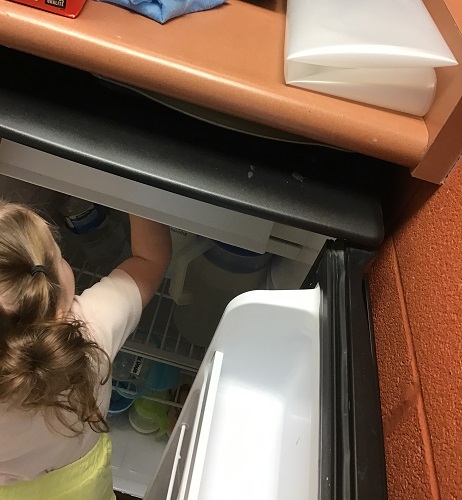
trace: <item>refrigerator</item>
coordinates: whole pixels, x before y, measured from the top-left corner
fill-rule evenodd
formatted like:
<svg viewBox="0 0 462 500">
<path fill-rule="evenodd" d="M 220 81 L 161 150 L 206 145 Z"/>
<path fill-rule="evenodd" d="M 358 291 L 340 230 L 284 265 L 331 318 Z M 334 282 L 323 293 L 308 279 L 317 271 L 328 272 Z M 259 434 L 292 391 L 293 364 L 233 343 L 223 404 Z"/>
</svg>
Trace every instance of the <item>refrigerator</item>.
<svg viewBox="0 0 462 500">
<path fill-rule="evenodd" d="M 84 72 L 3 48 L 0 53 L 5 76 L 0 83 L 0 166 L 1 196 L 18 197 L 50 212 L 66 194 L 106 206 L 119 225 L 125 225 L 123 213 L 135 213 L 186 232 L 201 241 L 213 240 L 261 254 L 270 253 L 283 271 L 279 287 L 269 267 L 267 283 L 273 284 L 238 296 L 228 304 L 210 344 L 203 348 L 187 342 L 175 328 L 173 315 L 182 294 L 174 268 L 144 312 L 140 326 L 125 343 L 124 351 L 179 368 L 191 387 L 185 403 L 172 400 L 170 404 L 183 409 L 168 440 L 140 434 L 122 422 L 112 426 L 114 488 L 145 499 L 292 499 L 385 499 L 387 495 L 377 367 L 366 270 L 383 238 L 382 206 L 360 177 L 375 161 L 257 126 L 202 112 L 196 108 L 140 92 Z M 85 257 L 77 251 L 68 255 L 80 289 L 93 284 L 104 272 L 87 265 Z M 357 179 L 346 177 L 341 165 L 357 164 Z"/>
</svg>

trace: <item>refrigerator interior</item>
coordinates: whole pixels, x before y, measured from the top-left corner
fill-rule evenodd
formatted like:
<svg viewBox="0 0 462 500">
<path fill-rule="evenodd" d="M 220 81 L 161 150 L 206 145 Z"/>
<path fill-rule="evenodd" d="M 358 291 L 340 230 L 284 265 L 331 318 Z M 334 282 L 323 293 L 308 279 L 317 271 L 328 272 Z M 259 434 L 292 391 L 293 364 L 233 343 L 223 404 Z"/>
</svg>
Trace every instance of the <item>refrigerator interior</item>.
<svg viewBox="0 0 462 500">
<path fill-rule="evenodd" d="M 173 315 L 176 304 L 169 295 L 169 280 L 165 279 L 155 296 L 145 309 L 137 329 L 132 333 L 123 347 L 123 351 L 178 367 L 181 371 L 180 379 L 175 389 L 170 391 L 168 405 L 180 409 L 184 400 L 181 390 L 191 386 L 206 352 L 206 348 L 191 344 L 179 333 L 173 320 Z M 167 436 L 157 437 L 156 433 L 150 434 L 142 434 L 134 430 L 126 412 L 108 416 L 113 446 L 112 463 L 115 489 L 142 499 L 156 470 L 168 442 Z M 25 202 L 42 212 L 63 228 L 62 218 L 59 213 L 59 209 L 66 195 L 0 175 L 0 195 L 11 201 Z M 118 262 L 111 262 L 106 266 L 95 267 L 89 263 L 83 251 L 74 245 L 64 228 L 61 232 L 63 253 L 73 269 L 75 275 L 77 292 L 83 291 L 109 272 Z M 108 213 L 112 220 L 128 234 L 129 229 L 128 218 L 125 214 L 110 209 Z M 118 261 L 129 255 L 129 247 L 128 242 Z"/>
</svg>

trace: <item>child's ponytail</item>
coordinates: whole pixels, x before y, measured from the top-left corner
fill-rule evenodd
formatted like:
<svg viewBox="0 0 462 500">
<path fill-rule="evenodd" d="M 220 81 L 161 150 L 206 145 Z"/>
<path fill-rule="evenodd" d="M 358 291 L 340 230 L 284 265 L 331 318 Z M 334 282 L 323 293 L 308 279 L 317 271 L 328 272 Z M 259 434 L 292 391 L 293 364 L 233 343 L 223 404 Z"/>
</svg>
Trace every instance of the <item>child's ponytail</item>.
<svg viewBox="0 0 462 500">
<path fill-rule="evenodd" d="M 26 410 L 34 410 L 45 411 L 47 415 L 56 417 L 61 424 L 75 434 L 81 433 L 86 422 L 97 432 L 107 432 L 107 425 L 98 407 L 94 388 L 106 381 L 107 375 L 101 374 L 98 368 L 102 363 L 103 353 L 97 344 L 91 341 L 84 335 L 85 327 L 79 322 L 54 322 L 23 325 L 19 324 L 7 333 L 3 332 L 0 336 L 0 401 L 12 403 L 17 407 Z M 55 429 L 59 428 L 47 418 Z"/>
<path fill-rule="evenodd" d="M 50 229 L 43 219 L 24 206 L 0 202 L 0 403 L 26 410 L 45 412 L 49 424 L 58 430 L 59 423 L 73 434 L 80 434 L 87 423 L 97 432 L 107 432 L 108 428 L 97 402 L 97 387 L 106 382 L 110 372 L 110 362 L 108 356 L 89 336 L 84 324 L 71 318 L 58 319 L 57 309 L 60 297 L 60 287 L 56 259 L 56 249 Z M 105 365 L 104 373 L 99 369 Z"/>
</svg>

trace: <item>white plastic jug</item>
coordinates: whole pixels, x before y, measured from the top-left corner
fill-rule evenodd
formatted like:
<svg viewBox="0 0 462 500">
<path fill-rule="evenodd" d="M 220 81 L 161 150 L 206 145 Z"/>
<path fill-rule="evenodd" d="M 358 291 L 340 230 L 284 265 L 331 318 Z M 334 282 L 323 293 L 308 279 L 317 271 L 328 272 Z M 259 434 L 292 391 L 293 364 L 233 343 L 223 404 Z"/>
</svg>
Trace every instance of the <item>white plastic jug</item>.
<svg viewBox="0 0 462 500">
<path fill-rule="evenodd" d="M 242 293 L 262 287 L 266 282 L 269 262 L 272 256 L 268 254 L 262 255 L 228 245 L 207 240 L 200 242 L 206 250 L 190 261 L 186 269 L 178 270 L 181 274 L 185 276 L 183 296 L 187 298 L 183 303 L 175 308 L 174 315 L 174 321 L 181 335 L 194 344 L 201 346 L 207 346 L 210 342 L 227 305 L 233 298 Z M 198 252 L 199 245 L 195 248 Z"/>
</svg>

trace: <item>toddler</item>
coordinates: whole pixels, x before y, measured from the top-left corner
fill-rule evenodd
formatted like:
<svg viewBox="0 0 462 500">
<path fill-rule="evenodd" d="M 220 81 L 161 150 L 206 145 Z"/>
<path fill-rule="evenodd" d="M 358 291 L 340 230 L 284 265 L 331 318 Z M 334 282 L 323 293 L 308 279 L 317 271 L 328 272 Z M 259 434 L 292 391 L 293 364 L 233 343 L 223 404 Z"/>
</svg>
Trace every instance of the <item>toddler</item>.
<svg viewBox="0 0 462 500">
<path fill-rule="evenodd" d="M 73 272 L 61 254 L 55 229 L 27 206 L 0 201 L 0 500 L 109 500 L 114 498 L 110 465 L 111 450 L 106 419 L 111 393 L 111 363 L 128 336 L 137 326 L 143 308 L 151 299 L 162 280 L 171 256 L 170 232 L 166 226 L 130 215 L 132 255 L 98 283 L 76 297 Z"/>
</svg>

